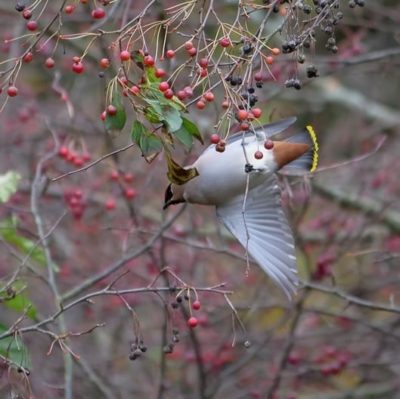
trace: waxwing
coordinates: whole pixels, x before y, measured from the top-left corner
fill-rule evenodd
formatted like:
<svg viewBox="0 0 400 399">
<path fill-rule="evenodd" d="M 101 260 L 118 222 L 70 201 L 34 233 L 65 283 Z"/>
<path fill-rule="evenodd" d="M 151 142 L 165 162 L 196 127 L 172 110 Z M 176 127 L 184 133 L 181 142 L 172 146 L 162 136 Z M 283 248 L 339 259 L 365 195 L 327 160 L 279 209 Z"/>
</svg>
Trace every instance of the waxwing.
<svg viewBox="0 0 400 399">
<path fill-rule="evenodd" d="M 243 246 L 247 252 L 260 266 L 285 292 L 290 299 L 295 294 L 298 283 L 294 238 L 281 205 L 281 195 L 278 183 L 277 172 L 297 175 L 312 172 L 316 169 L 318 161 L 318 144 L 313 128 L 309 125 L 301 131 L 279 139 L 297 119 L 293 117 L 265 125 L 253 131 L 240 132 L 227 137 L 224 152 L 218 152 L 214 144 L 210 145 L 189 168 L 195 168 L 199 175 L 182 185 L 171 184 L 166 188 L 164 209 L 170 205 L 183 202 L 216 206 L 217 216 Z"/>
</svg>

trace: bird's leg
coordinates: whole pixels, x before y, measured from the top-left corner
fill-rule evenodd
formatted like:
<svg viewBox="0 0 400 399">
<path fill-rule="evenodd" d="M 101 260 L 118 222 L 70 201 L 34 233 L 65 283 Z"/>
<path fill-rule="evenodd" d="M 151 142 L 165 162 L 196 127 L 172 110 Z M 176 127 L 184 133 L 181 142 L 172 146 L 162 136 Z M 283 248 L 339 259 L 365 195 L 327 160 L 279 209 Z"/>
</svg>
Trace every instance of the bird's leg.
<svg viewBox="0 0 400 399">
<path fill-rule="evenodd" d="M 253 165 L 249 163 L 246 163 L 245 166 L 245 173 L 249 173 L 253 171 L 254 169 Z"/>
<path fill-rule="evenodd" d="M 245 165 L 245 173 L 257 172 L 261 173 L 265 171 L 267 169 L 265 168 L 254 168 L 253 164 L 247 163 Z"/>
</svg>

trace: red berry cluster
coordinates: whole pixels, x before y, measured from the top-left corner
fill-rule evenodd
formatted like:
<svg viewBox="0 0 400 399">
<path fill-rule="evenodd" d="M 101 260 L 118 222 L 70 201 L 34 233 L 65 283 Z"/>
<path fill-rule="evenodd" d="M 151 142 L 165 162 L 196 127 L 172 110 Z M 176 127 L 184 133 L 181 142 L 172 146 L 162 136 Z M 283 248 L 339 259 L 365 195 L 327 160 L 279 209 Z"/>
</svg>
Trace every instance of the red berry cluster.
<svg viewBox="0 0 400 399">
<path fill-rule="evenodd" d="M 197 317 L 191 316 L 187 321 L 187 323 L 188 327 L 193 328 L 195 328 L 199 323 L 199 321 Z M 199 300 L 195 300 L 192 304 L 192 309 L 195 310 L 200 310 L 201 306 L 201 304 Z"/>
<path fill-rule="evenodd" d="M 123 193 L 126 199 L 130 200 L 134 199 L 137 195 L 137 191 L 130 185 L 134 180 L 134 174 L 127 172 L 121 175 L 117 170 L 113 170 L 110 175 L 110 180 L 118 182 L 124 186 Z M 106 209 L 110 210 L 114 209 L 116 205 L 115 200 L 110 198 L 106 203 Z"/>
<path fill-rule="evenodd" d="M 85 150 L 83 151 L 78 150 L 74 148 L 72 148 L 72 145 L 63 145 L 59 148 L 58 153 L 58 155 L 67 162 L 77 167 L 81 167 L 91 160 L 91 156 L 90 153 Z"/>
<path fill-rule="evenodd" d="M 318 257 L 316 264 L 316 270 L 314 271 L 313 278 L 318 281 L 323 279 L 332 275 L 332 265 L 335 260 L 336 260 L 336 256 L 330 253 L 324 253 Z"/>
<path fill-rule="evenodd" d="M 347 367 L 352 357 L 351 353 L 347 350 L 343 350 L 333 346 L 327 346 L 323 348 L 322 353 L 318 354 L 314 360 L 319 366 L 320 371 L 323 376 L 333 376 L 338 374 Z"/>
<path fill-rule="evenodd" d="M 84 211 L 86 207 L 86 204 L 83 198 L 83 194 L 81 190 L 79 189 L 69 189 L 64 192 L 64 198 L 75 220 L 79 220 L 82 218 Z"/>
</svg>

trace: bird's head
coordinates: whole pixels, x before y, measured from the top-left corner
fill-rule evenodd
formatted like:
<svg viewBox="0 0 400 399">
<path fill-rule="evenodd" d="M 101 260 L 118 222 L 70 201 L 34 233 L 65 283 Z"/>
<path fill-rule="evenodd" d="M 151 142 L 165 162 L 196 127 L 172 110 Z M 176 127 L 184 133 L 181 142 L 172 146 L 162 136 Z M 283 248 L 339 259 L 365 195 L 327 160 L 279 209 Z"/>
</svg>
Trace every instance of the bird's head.
<svg viewBox="0 0 400 399">
<path fill-rule="evenodd" d="M 183 195 L 184 193 L 184 189 L 182 185 L 169 184 L 165 192 L 165 198 L 163 208 L 164 210 L 170 206 L 176 204 L 186 202 Z"/>
</svg>

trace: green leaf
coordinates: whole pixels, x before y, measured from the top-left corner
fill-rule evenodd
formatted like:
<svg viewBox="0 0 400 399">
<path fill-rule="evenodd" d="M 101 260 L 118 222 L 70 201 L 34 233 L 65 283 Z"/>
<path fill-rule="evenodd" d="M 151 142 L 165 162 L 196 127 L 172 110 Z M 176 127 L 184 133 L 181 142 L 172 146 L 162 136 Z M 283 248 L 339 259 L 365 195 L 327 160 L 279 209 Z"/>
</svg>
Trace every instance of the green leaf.
<svg viewBox="0 0 400 399">
<path fill-rule="evenodd" d="M 171 108 L 163 114 L 164 120 L 168 128 L 169 132 L 173 133 L 174 132 L 181 128 L 183 121 L 181 115 L 179 111 L 173 108 Z"/>
<path fill-rule="evenodd" d="M 152 123 L 159 123 L 163 120 L 162 119 L 161 113 L 157 112 L 157 110 L 152 106 L 147 106 L 144 111 L 144 115 L 149 122 Z"/>
<path fill-rule="evenodd" d="M 132 133 L 131 133 L 133 141 L 138 145 L 141 150 L 143 155 L 147 157 L 148 156 L 157 152 L 159 152 L 163 149 L 162 143 L 160 138 L 153 133 L 152 133 L 139 121 L 134 121 L 132 127 Z"/>
<path fill-rule="evenodd" d="M 160 138 L 154 134 L 149 134 L 151 135 L 145 135 L 141 137 L 140 143 L 140 147 L 143 154 L 143 155 L 147 157 L 152 154 L 160 152 L 163 148 L 162 143 Z"/>
<path fill-rule="evenodd" d="M 36 308 L 28 298 L 27 296 L 22 293 L 17 294 L 14 298 L 7 300 L 6 299 L 3 303 L 6 307 L 15 311 L 19 313 L 23 313 L 27 308 L 26 314 L 30 319 L 35 320 L 36 320 L 37 313 L 37 309 Z"/>
<path fill-rule="evenodd" d="M 0 354 L 9 359 L 13 362 L 23 367 L 30 368 L 31 364 L 28 351 L 26 347 L 20 340 L 16 341 L 15 337 L 11 336 L 11 337 L 4 338 L 0 340 Z M 0 323 L 0 334 L 8 331 L 8 328 L 4 325 Z"/>
<path fill-rule="evenodd" d="M 14 171 L 8 171 L 8 172 L 2 175 L 0 175 L 0 202 L 6 203 L 9 199 L 17 190 L 18 183 L 21 178 L 20 174 Z"/>
<path fill-rule="evenodd" d="M 191 121 L 183 117 L 182 118 L 182 124 L 181 128 L 173 132 L 173 136 L 177 138 L 189 151 L 193 144 L 193 137 L 197 138 L 204 145 L 204 141 L 196 125 Z"/>
<path fill-rule="evenodd" d="M 204 141 L 202 136 L 196 124 L 191 121 L 190 120 L 183 117 L 182 116 L 183 124 L 184 128 L 194 137 L 203 144 L 204 144 Z"/>
<path fill-rule="evenodd" d="M 150 83 L 157 83 L 161 82 L 161 78 L 156 77 L 155 72 L 156 72 L 156 68 L 153 66 L 145 66 L 144 69 L 147 80 Z"/>
<path fill-rule="evenodd" d="M 15 247 L 21 252 L 26 255 L 30 254 L 30 258 L 42 265 L 45 265 L 46 263 L 44 252 L 40 246 L 36 246 L 35 242 L 18 234 L 16 224 L 10 219 L 0 223 L 0 236 L 9 244 Z"/>
<path fill-rule="evenodd" d="M 111 104 L 116 107 L 117 111 L 115 115 L 111 115 L 107 114 L 105 121 L 105 126 L 108 131 L 115 130 L 122 130 L 125 125 L 126 121 L 126 114 L 122 100 L 121 94 L 115 89 L 112 99 Z"/>
<path fill-rule="evenodd" d="M 147 134 L 145 133 L 150 133 L 147 129 L 141 122 L 136 120 L 136 121 L 133 122 L 131 131 L 131 135 L 134 142 L 139 146 L 140 146 L 140 140 L 141 136 Z"/>
<path fill-rule="evenodd" d="M 182 127 L 173 133 L 173 136 L 177 138 L 188 150 L 190 150 L 193 144 L 193 137 L 183 125 L 182 126 Z"/>
<path fill-rule="evenodd" d="M 185 184 L 190 180 L 199 175 L 199 174 L 196 168 L 192 168 L 184 169 L 178 164 L 167 154 L 168 170 L 167 176 L 170 182 L 179 185 Z"/>
<path fill-rule="evenodd" d="M 144 67 L 143 60 L 144 62 L 144 55 L 142 50 L 136 50 L 135 52 L 131 53 L 131 58 L 133 54 L 133 60 L 140 69 L 143 69 Z"/>
<path fill-rule="evenodd" d="M 167 110 L 173 108 L 179 111 L 185 111 L 187 106 L 183 103 L 175 96 L 171 99 L 165 98 L 163 93 L 158 89 L 159 83 L 151 83 L 144 88 L 143 93 L 143 100 L 150 104 L 156 104 L 160 107 Z"/>
</svg>

